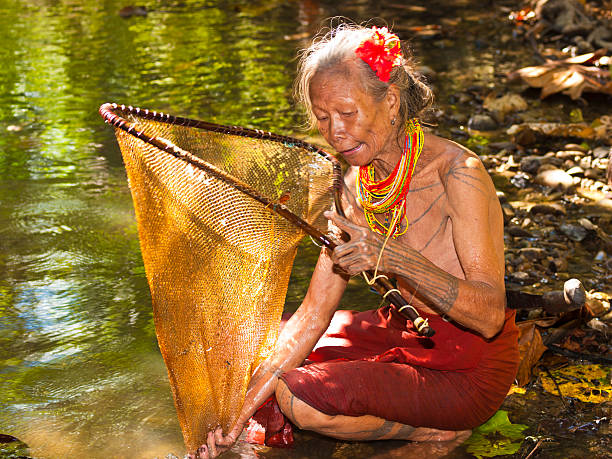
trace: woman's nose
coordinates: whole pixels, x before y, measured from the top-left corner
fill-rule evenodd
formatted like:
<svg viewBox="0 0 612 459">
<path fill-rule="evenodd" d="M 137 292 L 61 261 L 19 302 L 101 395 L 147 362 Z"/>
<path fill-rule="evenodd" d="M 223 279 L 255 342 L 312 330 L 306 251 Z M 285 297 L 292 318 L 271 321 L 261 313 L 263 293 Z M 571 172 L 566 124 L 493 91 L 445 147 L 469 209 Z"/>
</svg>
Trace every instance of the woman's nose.
<svg viewBox="0 0 612 459">
<path fill-rule="evenodd" d="M 335 140 L 339 140 L 344 139 L 346 133 L 345 129 L 345 125 L 341 117 L 337 116 L 331 116 L 330 119 L 330 134 L 331 138 Z"/>
</svg>

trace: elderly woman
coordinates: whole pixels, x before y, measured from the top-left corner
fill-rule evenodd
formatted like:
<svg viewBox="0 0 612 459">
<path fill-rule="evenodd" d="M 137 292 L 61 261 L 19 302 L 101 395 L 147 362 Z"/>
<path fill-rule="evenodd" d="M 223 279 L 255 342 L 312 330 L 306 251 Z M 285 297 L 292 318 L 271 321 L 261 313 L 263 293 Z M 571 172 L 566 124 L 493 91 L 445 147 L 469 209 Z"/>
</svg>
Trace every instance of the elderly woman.
<svg viewBox="0 0 612 459">
<path fill-rule="evenodd" d="M 397 439 L 419 441 L 451 440 L 486 421 L 500 406 L 514 378 L 518 363 L 517 334 L 513 314 L 505 308 L 502 212 L 491 180 L 477 156 L 462 146 L 423 131 L 418 118 L 432 101 L 431 91 L 416 75 L 409 54 L 396 36 L 383 29 L 343 25 L 320 38 L 302 54 L 296 87 L 298 96 L 326 141 L 350 164 L 344 178 L 343 203 L 346 219 L 331 211 L 325 214 L 335 226 L 351 237 L 332 252 L 323 248 L 302 305 L 283 327 L 273 355 L 259 367 L 251 382 L 239 421 L 226 437 L 218 428 L 199 451 L 200 457 L 215 457 L 235 441 L 256 409 L 274 393 L 282 412 L 294 425 L 339 439 L 352 440 Z M 413 325 L 390 306 L 367 312 L 336 311 L 349 277 L 367 270 L 396 279 L 398 289 L 437 331 L 431 339 L 419 336 Z"/>
</svg>

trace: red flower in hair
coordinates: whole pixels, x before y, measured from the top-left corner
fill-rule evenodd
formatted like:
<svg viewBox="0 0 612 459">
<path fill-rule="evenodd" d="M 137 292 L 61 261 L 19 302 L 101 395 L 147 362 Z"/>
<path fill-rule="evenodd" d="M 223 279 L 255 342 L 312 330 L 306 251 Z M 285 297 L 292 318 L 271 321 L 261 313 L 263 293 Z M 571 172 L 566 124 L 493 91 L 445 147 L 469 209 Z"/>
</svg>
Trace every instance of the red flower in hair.
<svg viewBox="0 0 612 459">
<path fill-rule="evenodd" d="M 401 60 L 402 56 L 401 51 L 400 41 L 397 35 L 390 33 L 386 27 L 380 28 L 373 26 L 371 37 L 363 41 L 356 50 L 356 54 L 365 62 L 369 65 L 379 78 L 380 80 L 385 82 L 389 81 L 391 71 L 394 66 L 401 65 Z"/>
</svg>

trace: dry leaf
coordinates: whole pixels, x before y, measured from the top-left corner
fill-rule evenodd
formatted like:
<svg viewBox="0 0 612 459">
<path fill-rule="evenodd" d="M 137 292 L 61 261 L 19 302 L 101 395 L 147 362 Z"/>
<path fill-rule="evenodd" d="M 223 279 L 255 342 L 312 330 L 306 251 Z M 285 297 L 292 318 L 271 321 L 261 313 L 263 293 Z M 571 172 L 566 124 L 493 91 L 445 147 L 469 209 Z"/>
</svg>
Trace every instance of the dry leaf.
<svg viewBox="0 0 612 459">
<path fill-rule="evenodd" d="M 518 387 L 526 384 L 530 381 L 533 367 L 537 364 L 541 356 L 547 348 L 544 345 L 540 334 L 534 323 L 518 323 L 519 333 L 519 347 L 520 361 L 516 379 Z"/>
<path fill-rule="evenodd" d="M 612 81 L 610 77 L 610 72 L 599 67 L 583 65 L 590 63 L 597 63 L 608 51 L 604 49 L 595 52 L 557 61 L 547 61 L 544 65 L 525 67 L 507 75 L 510 80 L 521 79 L 533 87 L 542 88 L 540 97 L 545 98 L 552 94 L 560 92 L 569 96 L 575 100 L 581 97 L 583 92 L 594 92 L 612 95 Z"/>
</svg>

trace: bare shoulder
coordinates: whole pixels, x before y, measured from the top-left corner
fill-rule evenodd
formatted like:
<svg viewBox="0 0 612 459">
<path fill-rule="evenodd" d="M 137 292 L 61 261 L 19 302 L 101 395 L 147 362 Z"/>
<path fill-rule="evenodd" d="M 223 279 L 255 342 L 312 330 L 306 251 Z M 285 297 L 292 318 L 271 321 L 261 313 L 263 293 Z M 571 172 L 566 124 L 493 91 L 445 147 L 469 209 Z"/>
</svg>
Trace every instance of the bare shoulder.
<svg viewBox="0 0 612 459">
<path fill-rule="evenodd" d="M 450 198 L 457 195 L 449 192 L 453 189 L 460 190 L 462 195 L 479 194 L 484 197 L 491 198 L 496 196 L 493 183 L 481 160 L 474 152 L 455 142 L 433 135 L 428 135 L 427 140 L 429 144 L 430 150 L 439 178 Z"/>
</svg>

